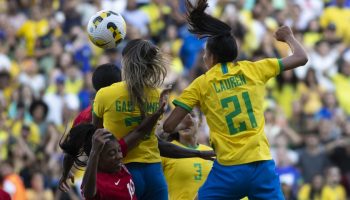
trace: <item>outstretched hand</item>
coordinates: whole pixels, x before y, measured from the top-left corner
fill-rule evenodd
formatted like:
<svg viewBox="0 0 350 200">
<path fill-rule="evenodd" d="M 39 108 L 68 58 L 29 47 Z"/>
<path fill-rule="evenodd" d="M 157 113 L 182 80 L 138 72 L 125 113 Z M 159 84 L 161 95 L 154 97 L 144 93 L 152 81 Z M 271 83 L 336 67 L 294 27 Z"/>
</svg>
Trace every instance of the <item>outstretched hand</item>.
<svg viewBox="0 0 350 200">
<path fill-rule="evenodd" d="M 160 95 L 159 102 L 159 107 L 158 112 L 163 113 L 165 112 L 167 103 L 168 103 L 168 100 L 169 94 L 172 89 L 172 85 L 170 85 L 164 89 L 163 90 Z"/>
<path fill-rule="evenodd" d="M 287 42 L 287 41 L 289 38 L 293 38 L 294 36 L 292 31 L 290 27 L 288 26 L 281 26 L 283 27 L 279 27 L 277 31 L 274 34 L 274 38 L 275 36 L 276 40 L 283 42 Z"/>
<path fill-rule="evenodd" d="M 67 176 L 64 176 L 62 175 L 59 181 L 59 189 L 63 192 L 68 192 L 70 189 L 70 185 L 66 182 L 70 179 L 73 184 L 74 182 L 74 175 L 71 173 L 73 172 L 69 172 Z"/>
</svg>

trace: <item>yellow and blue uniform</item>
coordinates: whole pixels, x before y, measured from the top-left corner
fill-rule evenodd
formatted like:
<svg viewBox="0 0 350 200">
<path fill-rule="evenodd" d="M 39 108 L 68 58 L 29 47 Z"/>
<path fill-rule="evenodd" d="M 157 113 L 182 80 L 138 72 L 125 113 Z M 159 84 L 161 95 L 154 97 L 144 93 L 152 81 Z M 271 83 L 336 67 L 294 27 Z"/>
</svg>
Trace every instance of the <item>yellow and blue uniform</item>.
<svg viewBox="0 0 350 200">
<path fill-rule="evenodd" d="M 265 94 L 265 84 L 269 79 L 278 75 L 284 69 L 281 60 L 275 59 L 264 59 L 257 62 L 243 61 L 235 63 L 218 63 L 201 76 L 194 80 L 173 103 L 190 112 L 194 106 L 199 106 L 206 117 L 208 125 L 210 129 L 210 142 L 216 153 L 218 159 L 214 163 L 213 168 L 209 175 L 207 180 L 199 191 L 199 199 L 215 199 L 219 198 L 238 199 L 248 195 L 249 198 L 253 198 L 279 199 L 282 194 L 280 189 L 278 177 L 275 172 L 275 166 L 270 154 L 269 145 L 264 130 L 264 118 L 263 105 Z M 219 195 L 217 188 L 213 183 L 217 181 L 221 183 L 220 187 L 227 187 L 226 193 L 222 192 Z"/>
<path fill-rule="evenodd" d="M 203 184 L 207 177 L 211 169 L 213 162 L 199 158 L 185 158 L 181 159 L 163 158 L 162 156 L 162 162 L 163 170 L 168 186 L 169 196 L 169 200 L 190 200 L 194 199 L 197 194 L 199 187 Z M 195 149 L 200 151 L 213 150 L 209 147 L 204 145 L 199 144 Z M 181 147 L 186 148 L 190 148 L 179 143 L 178 141 L 174 140 L 172 143 Z"/>
<path fill-rule="evenodd" d="M 167 189 L 165 179 L 161 167 L 161 160 L 158 145 L 158 141 L 153 130 L 151 134 L 145 136 L 138 146 L 129 151 L 127 155 L 123 160 L 132 175 L 135 184 L 137 197 L 140 199 L 146 199 L 152 197 L 152 199 L 166 199 L 167 195 Z M 93 113 L 98 117 L 103 119 L 103 126 L 113 134 L 118 139 L 123 137 L 138 126 L 141 121 L 141 114 L 139 108 L 131 103 L 127 87 L 125 82 L 119 82 L 99 90 L 96 95 L 93 106 Z M 159 98 L 160 94 L 158 90 L 154 89 L 148 89 L 144 92 L 147 94 L 147 102 L 145 106 L 146 113 L 153 113 L 159 108 Z"/>
</svg>

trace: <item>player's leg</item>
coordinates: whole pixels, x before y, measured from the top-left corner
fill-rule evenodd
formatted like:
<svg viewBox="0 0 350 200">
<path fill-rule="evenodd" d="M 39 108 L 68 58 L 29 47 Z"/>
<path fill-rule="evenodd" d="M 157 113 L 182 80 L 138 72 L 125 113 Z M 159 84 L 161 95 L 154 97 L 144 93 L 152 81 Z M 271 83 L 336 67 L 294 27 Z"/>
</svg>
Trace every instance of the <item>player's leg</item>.
<svg viewBox="0 0 350 200">
<path fill-rule="evenodd" d="M 162 168 L 161 163 L 152 163 L 150 164 L 144 164 L 146 165 L 144 173 L 145 181 L 146 183 L 144 195 L 143 194 L 142 199 L 146 200 L 150 199 L 155 200 L 167 200 L 168 198 L 168 190 L 165 178 L 163 172 Z"/>
<path fill-rule="evenodd" d="M 207 178 L 207 179 L 198 192 L 198 200 L 238 200 L 246 196 L 248 192 L 248 188 L 247 187 L 250 176 L 249 175 L 251 170 L 247 165 L 225 166 L 221 165 L 215 160 L 213 166 Z"/>
<path fill-rule="evenodd" d="M 270 161 L 261 161 L 253 163 L 251 164 L 255 166 L 255 167 L 249 187 L 249 192 L 248 196 L 250 200 L 271 200 L 269 199 L 279 200 L 284 199 L 283 193 L 282 192 L 280 183 L 279 178 L 275 170 L 275 164 L 273 160 L 268 160 Z"/>
<path fill-rule="evenodd" d="M 131 174 L 133 181 L 135 185 L 135 188 L 137 199 L 141 199 L 145 191 L 146 184 L 143 175 L 143 163 L 129 163 L 125 165 Z"/>
</svg>

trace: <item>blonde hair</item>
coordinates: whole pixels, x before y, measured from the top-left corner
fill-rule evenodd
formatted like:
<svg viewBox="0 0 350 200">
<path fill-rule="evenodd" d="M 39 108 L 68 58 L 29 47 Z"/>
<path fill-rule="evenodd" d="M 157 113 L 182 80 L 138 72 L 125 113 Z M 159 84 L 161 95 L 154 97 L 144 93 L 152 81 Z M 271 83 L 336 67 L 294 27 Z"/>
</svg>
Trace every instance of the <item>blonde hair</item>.
<svg viewBox="0 0 350 200">
<path fill-rule="evenodd" d="M 127 44 L 122 53 L 122 66 L 123 64 L 122 72 L 122 76 L 125 81 L 127 85 L 127 89 L 129 93 L 130 99 L 133 104 L 139 107 L 141 114 L 142 118 L 146 115 L 145 106 L 147 102 L 147 94 L 145 94 L 145 89 L 155 89 L 163 84 L 164 79 L 167 73 L 166 64 L 168 64 L 167 60 L 158 47 L 149 41 L 140 39 L 135 39 L 137 40 L 132 40 Z"/>
</svg>

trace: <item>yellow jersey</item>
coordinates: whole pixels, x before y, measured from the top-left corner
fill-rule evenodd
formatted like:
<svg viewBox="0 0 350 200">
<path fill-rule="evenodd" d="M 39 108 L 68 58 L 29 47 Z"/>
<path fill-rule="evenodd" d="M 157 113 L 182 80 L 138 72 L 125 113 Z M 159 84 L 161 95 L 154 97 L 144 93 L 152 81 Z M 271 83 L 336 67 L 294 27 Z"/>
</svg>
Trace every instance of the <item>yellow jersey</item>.
<svg viewBox="0 0 350 200">
<path fill-rule="evenodd" d="M 264 130 L 264 117 L 263 106 L 265 94 L 265 85 L 268 80 L 283 71 L 283 66 L 281 61 L 277 59 L 264 59 L 257 62 L 243 61 L 235 63 L 219 63 L 214 66 L 205 73 L 193 81 L 173 103 L 185 109 L 190 112 L 194 106 L 199 106 L 206 117 L 207 122 L 210 129 L 210 142 L 216 153 L 218 162 L 223 165 L 235 165 L 248 163 L 263 160 L 268 160 L 272 159 L 269 149 L 269 145 Z"/>
<path fill-rule="evenodd" d="M 34 55 L 35 49 L 36 39 L 42 36 L 43 36 L 49 32 L 49 21 L 46 19 L 42 19 L 39 21 L 27 20 L 27 21 L 23 23 L 23 24 L 17 32 L 17 35 L 25 38 L 26 42 L 27 53 L 30 55 Z"/>
<path fill-rule="evenodd" d="M 310 193 L 311 193 L 311 189 L 312 189 L 310 184 L 306 184 L 302 186 L 299 191 L 298 196 L 298 200 L 311 200 Z M 321 200 L 321 194 L 315 193 L 312 199 L 313 200 Z"/>
<path fill-rule="evenodd" d="M 322 189 L 321 198 L 323 200 L 345 200 L 347 199 L 346 194 L 345 188 L 341 185 L 338 185 L 334 187 L 332 187 L 328 185 L 327 185 Z"/>
<path fill-rule="evenodd" d="M 125 82 L 120 82 L 101 89 L 97 93 L 93 105 L 93 114 L 100 118 L 103 118 L 103 126 L 113 134 L 118 139 L 120 139 L 138 126 L 141 121 L 141 116 L 139 108 L 131 103 Z M 152 163 L 161 162 L 158 146 L 158 142 L 153 130 L 151 134 L 146 136 L 135 148 L 128 152 L 127 156 L 123 159 L 124 163 L 136 162 L 147 163 Z M 148 97 L 148 101 L 145 109 L 147 113 L 153 113 L 159 108 L 159 98 L 160 94 L 158 90 L 154 89 L 150 89 L 145 91 Z"/>
<path fill-rule="evenodd" d="M 199 158 L 186 158 L 178 159 L 166 158 L 162 157 L 162 164 L 165 177 L 167 182 L 169 195 L 169 200 L 190 200 L 194 199 L 199 189 L 205 181 L 212 167 L 213 162 Z M 194 149 L 202 151 L 208 150 L 212 150 L 210 147 L 200 144 Z M 173 144 L 186 148 L 190 148 L 183 145 L 177 141 L 172 141 Z"/>
<path fill-rule="evenodd" d="M 349 102 L 350 96 L 350 91 L 349 93 L 350 87 L 350 77 L 344 76 L 346 75 L 340 74 L 339 73 L 332 76 L 332 80 L 335 86 L 335 93 L 338 100 L 341 108 L 349 115 L 350 113 L 350 100 Z"/>
<path fill-rule="evenodd" d="M 335 6 L 331 6 L 326 8 L 325 8 L 321 16 L 320 17 L 320 24 L 322 28 L 326 28 L 329 24 L 334 24 L 336 27 L 336 32 L 338 36 L 342 38 L 345 43 L 349 44 L 350 42 L 350 31 L 349 33 L 350 27 L 349 23 L 350 17 L 350 10 L 346 8 L 342 8 Z"/>
</svg>

